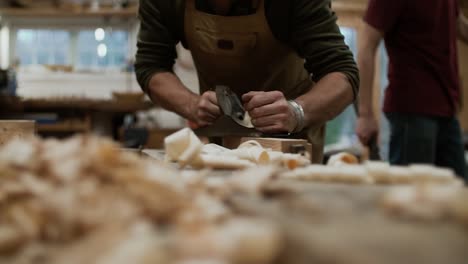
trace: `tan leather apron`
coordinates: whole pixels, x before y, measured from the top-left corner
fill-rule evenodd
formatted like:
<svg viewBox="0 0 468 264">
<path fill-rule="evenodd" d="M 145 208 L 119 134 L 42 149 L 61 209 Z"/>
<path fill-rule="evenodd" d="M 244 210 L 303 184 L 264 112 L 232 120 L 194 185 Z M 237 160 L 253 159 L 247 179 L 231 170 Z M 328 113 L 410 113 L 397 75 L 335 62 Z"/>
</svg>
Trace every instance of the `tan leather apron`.
<svg viewBox="0 0 468 264">
<path fill-rule="evenodd" d="M 271 30 L 266 17 L 264 0 L 258 1 L 257 12 L 251 15 L 243 16 L 222 16 L 209 14 L 196 9 L 195 0 L 186 0 L 185 21 L 185 39 L 188 48 L 191 52 L 196 66 L 200 83 L 200 93 L 214 89 L 216 85 L 225 85 L 229 87 L 240 96 L 250 91 L 273 91 L 278 90 L 283 92 L 287 99 L 294 99 L 307 92 L 313 85 L 308 73 L 304 68 L 304 60 L 298 56 L 294 50 L 276 39 Z M 321 163 L 323 158 L 324 135 L 325 131 L 324 126 L 316 128 L 308 128 L 297 136 L 306 139 L 313 145 L 313 163 Z"/>
</svg>

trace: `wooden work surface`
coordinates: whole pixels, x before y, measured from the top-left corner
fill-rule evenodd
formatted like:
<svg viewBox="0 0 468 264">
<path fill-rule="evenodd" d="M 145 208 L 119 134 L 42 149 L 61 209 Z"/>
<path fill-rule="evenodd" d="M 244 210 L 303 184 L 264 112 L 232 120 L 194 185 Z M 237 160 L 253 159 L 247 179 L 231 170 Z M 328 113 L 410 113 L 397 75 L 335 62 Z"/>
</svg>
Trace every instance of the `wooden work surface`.
<svg viewBox="0 0 468 264">
<path fill-rule="evenodd" d="M 239 213 L 259 216 L 273 220 L 280 225 L 285 235 L 286 247 L 278 263 L 297 264 L 329 264 L 404 264 L 409 263 L 440 264 L 444 263 L 457 264 L 466 264 L 468 259 L 468 227 L 448 220 L 439 222 L 427 222 L 398 218 L 389 215 L 380 205 L 383 195 L 395 187 L 366 185 L 327 184 L 288 180 L 275 180 L 264 186 L 263 197 L 237 194 L 230 197 L 226 202 Z M 236 171 L 212 171 L 209 177 L 235 177 Z M 164 155 L 163 151 L 148 150 L 143 153 L 162 162 Z"/>
<path fill-rule="evenodd" d="M 230 201 L 240 212 L 257 215 L 276 220 L 285 231 L 288 247 L 281 263 L 295 264 L 316 263 L 371 264 L 419 263 L 430 264 L 440 264 L 444 263 L 461 264 L 467 263 L 468 257 L 468 228 L 450 222 L 432 223 L 415 222 L 409 220 L 397 219 L 386 214 L 379 206 L 382 195 L 390 188 L 374 186 L 357 186 L 330 184 L 322 184 L 293 181 L 278 181 L 272 183 L 267 187 L 268 199 L 242 196 L 234 197 Z"/>
</svg>

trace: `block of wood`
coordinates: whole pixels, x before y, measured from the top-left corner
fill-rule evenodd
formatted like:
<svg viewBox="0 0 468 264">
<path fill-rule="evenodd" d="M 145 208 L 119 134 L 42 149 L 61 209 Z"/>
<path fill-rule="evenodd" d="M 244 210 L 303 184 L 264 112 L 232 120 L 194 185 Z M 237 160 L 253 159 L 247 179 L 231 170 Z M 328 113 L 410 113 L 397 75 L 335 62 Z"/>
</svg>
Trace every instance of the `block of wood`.
<svg viewBox="0 0 468 264">
<path fill-rule="evenodd" d="M 261 144 L 264 148 L 269 148 L 275 151 L 280 151 L 286 153 L 293 153 L 295 149 L 302 147 L 306 150 L 307 150 L 308 145 L 311 145 L 306 141 L 308 140 L 300 139 L 277 138 L 261 138 L 245 137 L 241 139 L 241 143 L 251 140 L 254 140 Z"/>
<path fill-rule="evenodd" d="M 35 133 L 35 121 L 17 120 L 5 120 L 0 122 L 0 146 L 11 140 L 15 138 L 24 138 L 33 136 Z"/>
</svg>

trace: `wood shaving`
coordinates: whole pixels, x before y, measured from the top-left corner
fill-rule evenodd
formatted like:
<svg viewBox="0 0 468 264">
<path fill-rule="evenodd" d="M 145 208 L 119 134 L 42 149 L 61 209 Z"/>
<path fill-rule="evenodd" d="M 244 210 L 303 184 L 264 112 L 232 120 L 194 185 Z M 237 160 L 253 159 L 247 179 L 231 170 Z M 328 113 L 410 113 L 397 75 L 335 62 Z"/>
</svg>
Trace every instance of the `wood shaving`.
<svg viewBox="0 0 468 264">
<path fill-rule="evenodd" d="M 167 161 L 172 162 L 177 162 L 181 167 L 190 166 L 194 168 L 208 168 L 213 169 L 236 170 L 244 169 L 258 165 L 279 165 L 290 169 L 294 169 L 298 167 L 306 166 L 310 164 L 310 159 L 298 154 L 283 153 L 263 148 L 260 143 L 253 140 L 242 143 L 237 149 L 232 150 L 213 144 L 209 144 L 203 145 L 193 132 L 189 129 L 185 128 L 169 136 L 165 140 L 165 148 L 167 155 Z"/>
<path fill-rule="evenodd" d="M 350 165 L 355 165 L 359 164 L 359 161 L 357 157 L 349 153 L 343 152 L 344 153 L 339 153 L 334 155 L 330 157 L 327 163 L 328 166 L 337 166 L 335 167 Z"/>
<path fill-rule="evenodd" d="M 440 221 L 446 219 L 450 219 L 463 222 L 468 225 L 468 197 L 462 188 L 454 186 L 421 185 L 413 187 L 400 187 L 390 191 L 384 196 L 381 203 L 383 207 L 389 214 L 400 217 L 417 220 L 426 221 Z"/>
</svg>

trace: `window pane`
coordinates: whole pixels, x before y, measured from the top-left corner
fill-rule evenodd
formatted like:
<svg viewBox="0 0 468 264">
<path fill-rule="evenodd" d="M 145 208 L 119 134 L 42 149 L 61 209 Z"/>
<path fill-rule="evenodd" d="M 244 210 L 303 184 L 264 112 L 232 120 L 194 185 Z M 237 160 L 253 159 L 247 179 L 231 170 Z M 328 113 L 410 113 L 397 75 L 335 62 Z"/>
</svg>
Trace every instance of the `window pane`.
<svg viewBox="0 0 468 264">
<path fill-rule="evenodd" d="M 20 65 L 29 65 L 33 64 L 33 53 L 31 52 L 25 51 L 21 51 L 23 52 L 19 52 L 17 58 L 19 59 Z"/>
<path fill-rule="evenodd" d="M 37 46 L 44 48 L 48 48 L 53 45 L 54 45 L 53 36 L 53 31 L 45 30 L 37 30 L 37 43 L 39 44 L 41 44 Z"/>
<path fill-rule="evenodd" d="M 109 67 L 122 67 L 126 64 L 126 59 L 129 49 L 128 40 L 129 36 L 128 32 L 120 30 L 105 30 L 104 39 L 98 41 L 96 38 L 96 30 L 85 30 L 78 33 L 78 48 L 77 52 L 78 56 L 77 65 L 78 68 L 93 67 L 98 67 L 102 68 Z M 100 44 L 104 44 L 107 52 L 98 53 L 98 48 Z M 101 37 L 102 30 L 98 35 Z"/>
<path fill-rule="evenodd" d="M 85 66 L 89 67 L 93 65 L 94 63 L 94 52 L 82 52 L 79 57 L 79 62 L 81 66 Z"/>
<path fill-rule="evenodd" d="M 62 52 L 63 51 L 56 50 L 54 53 L 54 60 L 53 64 L 61 65 L 65 65 L 69 64 L 67 60 L 66 53 Z"/>
<path fill-rule="evenodd" d="M 52 64 L 52 61 L 50 59 L 51 57 L 47 51 L 38 51 L 37 56 L 37 63 L 40 64 Z"/>
<path fill-rule="evenodd" d="M 35 39 L 36 35 L 34 30 L 23 29 L 18 31 L 17 38 L 19 43 L 32 43 Z"/>
<path fill-rule="evenodd" d="M 19 57 L 21 65 L 40 64 L 69 64 L 70 62 L 69 56 L 70 38 L 70 33 L 63 30 L 43 30 L 21 29 L 17 31 L 16 48 L 16 57 Z"/>
<path fill-rule="evenodd" d="M 33 57 L 35 53 L 33 50 L 35 46 L 36 32 L 33 30 L 19 30 L 17 34 L 16 49 L 16 57 L 20 60 L 20 64 L 25 65 L 29 65 L 33 63 Z"/>
</svg>

